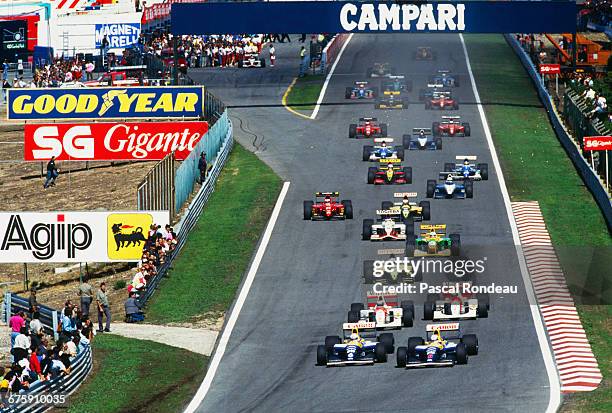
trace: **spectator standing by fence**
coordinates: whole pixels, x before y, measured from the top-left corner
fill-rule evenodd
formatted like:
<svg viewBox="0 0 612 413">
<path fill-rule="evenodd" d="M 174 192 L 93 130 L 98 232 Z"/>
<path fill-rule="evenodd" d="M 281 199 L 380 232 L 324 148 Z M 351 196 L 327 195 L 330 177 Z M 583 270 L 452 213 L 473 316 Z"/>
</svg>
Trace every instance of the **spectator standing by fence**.
<svg viewBox="0 0 612 413">
<path fill-rule="evenodd" d="M 274 67 L 276 58 L 275 53 L 275 49 L 273 45 L 274 44 L 270 44 L 269 50 L 270 58 L 270 66 L 273 67 Z"/>
<path fill-rule="evenodd" d="M 50 186 L 55 186 L 55 181 L 59 175 L 59 170 L 56 165 L 55 162 L 55 156 L 52 156 L 48 163 L 47 164 L 47 171 L 46 180 L 44 184 L 45 189 L 49 187 Z"/>
<path fill-rule="evenodd" d="M 198 163 L 198 167 L 200 174 L 200 184 L 204 184 L 206 178 L 207 168 L 206 153 L 202 152 Z"/>
<path fill-rule="evenodd" d="M 111 318 L 110 308 L 108 298 L 106 292 L 106 283 L 102 282 L 98 291 L 96 295 L 96 299 L 98 308 L 98 314 L 99 332 L 110 332 L 110 328 Z M 103 319 L 104 315 L 106 318 L 106 325 L 103 329 Z"/>
<path fill-rule="evenodd" d="M 21 311 L 9 318 L 9 325 L 11 328 L 11 349 L 14 345 L 15 339 L 20 332 L 22 327 L 26 326 L 25 312 Z"/>
<path fill-rule="evenodd" d="M 38 304 L 36 294 L 36 287 L 32 287 L 30 291 L 30 295 L 28 300 L 29 310 L 30 316 L 33 316 L 34 312 L 38 312 Z"/>
<path fill-rule="evenodd" d="M 88 317 L 90 313 L 90 306 L 93 299 L 93 290 L 92 286 L 88 282 L 88 278 L 84 277 L 83 282 L 79 287 L 78 293 L 80 298 L 81 309 L 84 317 Z"/>
</svg>

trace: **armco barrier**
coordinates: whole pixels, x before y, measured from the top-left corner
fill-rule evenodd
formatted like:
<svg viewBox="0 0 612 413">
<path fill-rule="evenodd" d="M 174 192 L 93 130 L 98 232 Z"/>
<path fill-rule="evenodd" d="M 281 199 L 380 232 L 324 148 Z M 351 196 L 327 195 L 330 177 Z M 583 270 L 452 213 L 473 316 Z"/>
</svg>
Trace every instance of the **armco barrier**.
<svg viewBox="0 0 612 413">
<path fill-rule="evenodd" d="M 510 34 L 505 35 L 506 40 L 515 52 L 531 77 L 536 87 L 539 97 L 547 111 L 551 123 L 560 142 L 564 148 L 587 187 L 593 195 L 606 221 L 609 231 L 612 231 L 612 205 L 609 197 L 599 178 L 591 168 L 587 161 L 582 155 L 579 148 L 565 128 L 559 115 L 556 110 L 553 100 L 542 82 L 537 69 L 527 54 L 522 48 L 514 36 Z"/>
<path fill-rule="evenodd" d="M 22 395 L 32 396 L 37 395 L 57 396 L 62 395 L 68 398 L 80 385 L 91 371 L 93 367 L 93 361 L 91 348 L 89 345 L 81 347 L 81 350 L 71 362 L 71 371 L 69 376 L 61 377 L 43 382 L 38 381 L 33 384 L 27 392 L 19 393 Z M 0 409 L 0 413 L 39 413 L 47 411 L 54 406 L 47 404 L 37 404 L 25 401 L 11 404 L 4 408 Z M 4 299 L 5 315 L 7 323 L 10 316 L 21 310 L 28 311 L 28 300 L 13 293 L 6 293 Z M 57 312 L 49 307 L 43 306 L 39 306 L 41 315 L 40 319 L 46 332 L 53 332 L 57 331 Z"/>
<path fill-rule="evenodd" d="M 138 299 L 143 306 L 148 301 L 171 266 L 173 261 L 177 256 L 187 240 L 189 233 L 196 224 L 200 215 L 210 196 L 213 192 L 219 175 L 227 160 L 234 144 L 232 126 L 225 111 L 224 116 L 227 123 L 225 138 L 217 156 L 204 184 L 198 192 L 183 215 L 182 219 L 175 227 L 178 239 L 178 243 L 173 253 L 160 269 L 159 267 L 156 275 L 148 282 L 146 292 Z M 191 168 L 195 168 L 194 174 L 197 173 L 197 161 Z M 216 125 L 222 123 L 221 118 Z M 189 176 L 186 171 L 184 175 Z"/>
<path fill-rule="evenodd" d="M 328 69 L 332 66 L 340 50 L 351 34 L 345 33 L 335 35 L 332 39 L 327 45 L 322 52 L 321 67 L 321 71 L 324 75 Z"/>
</svg>

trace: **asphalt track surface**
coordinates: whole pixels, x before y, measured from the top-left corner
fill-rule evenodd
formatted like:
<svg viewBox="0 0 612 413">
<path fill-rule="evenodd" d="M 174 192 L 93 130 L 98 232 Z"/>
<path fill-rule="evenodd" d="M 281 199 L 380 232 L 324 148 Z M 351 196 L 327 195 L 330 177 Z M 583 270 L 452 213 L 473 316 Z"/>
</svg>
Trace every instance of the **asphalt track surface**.
<svg viewBox="0 0 612 413">
<path fill-rule="evenodd" d="M 269 81 L 264 71 L 250 71 L 237 81 L 230 76 L 212 79 L 205 73 L 193 76 L 207 81 L 212 91 L 232 105 L 268 105 L 232 110 L 237 138 L 292 184 L 262 261 L 209 392 L 197 411 L 206 412 L 306 412 L 509 411 L 544 412 L 549 401 L 549 383 L 524 288 L 507 217 L 472 91 L 458 35 L 404 35 L 355 35 L 338 64 L 316 121 L 299 118 L 276 106 L 293 73 L 282 65 Z M 453 162 L 455 155 L 478 155 L 478 162 L 489 162 L 489 182 L 475 182 L 473 200 L 432 200 L 432 223 L 447 223 L 449 231 L 461 233 L 463 253 L 473 259 L 487 257 L 486 272 L 475 279 L 478 284 L 518 285 L 518 295 L 492 295 L 489 318 L 461 322 L 463 332 L 478 334 L 480 350 L 466 365 L 440 369 L 408 370 L 395 368 L 395 354 L 390 355 L 388 363 L 362 367 L 330 368 L 315 366 L 317 344 L 322 344 L 326 335 L 338 335 L 351 303 L 365 300 L 361 266 L 364 259 L 375 258 L 379 248 L 403 248 L 403 242 L 372 243 L 361 240 L 361 223 L 397 190 L 416 192 L 424 199 L 426 180 L 435 178 L 445 162 Z M 348 140 L 348 125 L 362 116 L 374 116 L 389 124 L 389 136 L 398 137 L 415 127 L 428 126 L 446 112 L 426 111 L 417 98 L 418 89 L 425 84 L 428 75 L 443 67 L 460 75 L 461 86 L 455 90 L 460 103 L 458 114 L 471 125 L 471 138 L 444 138 L 443 151 L 419 152 L 406 151 L 405 165 L 413 166 L 413 185 L 376 187 L 366 184 L 367 163 L 360 160 L 363 141 Z M 372 104 L 345 103 L 344 88 L 365 77 L 366 68 L 376 61 L 388 61 L 414 81 L 410 107 L 402 111 L 375 110 Z M 302 201 L 310 199 L 315 191 L 336 191 L 354 203 L 355 220 L 343 222 L 311 222 L 302 220 Z M 415 327 L 394 332 L 396 345 L 405 345 L 409 336 L 424 336 L 423 298 L 412 297 L 416 304 Z M 412 54 L 420 44 L 430 46 L 439 53 L 437 62 L 414 62 Z M 425 283 L 440 284 L 442 275 L 425 275 Z"/>
</svg>

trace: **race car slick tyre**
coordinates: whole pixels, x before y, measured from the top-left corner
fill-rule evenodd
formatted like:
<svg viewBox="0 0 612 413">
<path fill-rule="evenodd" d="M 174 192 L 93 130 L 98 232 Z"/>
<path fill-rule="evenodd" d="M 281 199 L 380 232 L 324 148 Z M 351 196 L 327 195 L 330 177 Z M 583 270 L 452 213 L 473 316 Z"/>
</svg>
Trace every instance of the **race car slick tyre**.
<svg viewBox="0 0 612 413">
<path fill-rule="evenodd" d="M 414 317 L 413 313 L 410 309 L 406 309 L 403 311 L 402 318 L 402 326 L 405 327 L 412 327 L 413 325 L 413 321 Z"/>
<path fill-rule="evenodd" d="M 414 256 L 414 253 L 416 246 L 414 237 L 407 237 L 406 246 L 406 251 L 405 249 L 406 256 L 410 257 Z"/>
<path fill-rule="evenodd" d="M 364 309 L 364 304 L 362 303 L 352 303 L 350 309 L 351 312 L 359 312 Z"/>
<path fill-rule="evenodd" d="M 394 337 L 392 333 L 383 333 L 379 335 L 378 341 L 384 345 L 385 350 L 387 354 L 392 354 L 394 351 Z"/>
<path fill-rule="evenodd" d="M 380 343 L 377 343 L 375 349 L 375 361 L 381 363 L 383 363 L 387 361 L 387 353 L 386 353 L 384 344 Z"/>
<path fill-rule="evenodd" d="M 470 124 L 468 123 L 462 123 L 462 125 L 464 128 L 464 136 L 468 137 L 471 136 L 471 131 Z"/>
<path fill-rule="evenodd" d="M 403 161 L 405 157 L 404 154 L 404 150 L 403 145 L 402 147 L 397 149 L 397 155 L 398 159 L 402 160 Z"/>
<path fill-rule="evenodd" d="M 371 94 L 372 98 L 376 98 L 378 95 L 378 88 L 376 87 L 372 87 L 371 90 Z"/>
<path fill-rule="evenodd" d="M 461 247 L 460 234 L 450 234 L 449 239 L 450 237 L 451 247 L 450 245 L 451 252 L 451 256 L 459 256 L 460 254 Z"/>
<path fill-rule="evenodd" d="M 436 185 L 436 181 L 434 180 L 427 180 L 426 193 L 426 197 L 429 198 L 433 198 L 434 196 Z"/>
<path fill-rule="evenodd" d="M 464 185 L 465 185 L 465 192 L 466 198 L 473 198 L 473 181 L 466 181 Z"/>
<path fill-rule="evenodd" d="M 326 336 L 325 341 L 325 349 L 328 351 L 332 350 L 334 345 L 342 343 L 341 342 L 341 340 L 339 336 Z"/>
<path fill-rule="evenodd" d="M 412 184 L 412 167 L 404 167 L 403 170 L 407 184 Z"/>
<path fill-rule="evenodd" d="M 377 168 L 375 167 L 370 167 L 368 168 L 367 183 L 369 184 L 373 184 L 374 182 L 377 170 Z"/>
<path fill-rule="evenodd" d="M 365 161 L 369 161 L 371 152 L 372 152 L 373 148 L 372 146 L 366 145 L 363 147 L 362 156 L 362 160 Z"/>
<path fill-rule="evenodd" d="M 437 150 L 441 150 L 442 148 L 442 139 L 438 137 L 438 138 L 435 139 L 435 145 Z"/>
<path fill-rule="evenodd" d="M 405 347 L 398 347 L 396 354 L 397 367 L 404 368 L 406 367 L 407 359 L 407 348 Z"/>
<path fill-rule="evenodd" d="M 462 365 L 467 364 L 468 360 L 468 352 L 467 352 L 465 344 L 461 343 L 458 343 L 456 347 L 456 363 Z"/>
<path fill-rule="evenodd" d="M 482 180 L 488 180 L 488 164 L 486 163 L 482 163 L 484 164 L 479 164 L 478 169 L 480 169 L 480 172 Z"/>
<path fill-rule="evenodd" d="M 311 220 L 312 218 L 312 210 L 314 203 L 313 201 L 304 201 L 303 206 L 304 210 L 303 212 L 304 216 L 304 220 Z"/>
<path fill-rule="evenodd" d="M 360 313 L 356 311 L 349 311 L 348 313 L 347 322 L 350 323 L 358 323 L 360 319 Z"/>
<path fill-rule="evenodd" d="M 317 348 L 317 365 L 322 366 L 327 364 L 327 359 L 328 359 L 327 355 L 327 350 L 325 346 L 326 345 L 318 345 Z"/>
<path fill-rule="evenodd" d="M 408 150 L 410 147 L 410 135 L 404 134 L 402 137 L 402 141 L 404 149 Z"/>
<path fill-rule="evenodd" d="M 341 203 L 344 207 L 344 213 L 345 219 L 353 219 L 353 211 L 352 202 L 349 200 L 345 200 L 341 201 Z"/>
<path fill-rule="evenodd" d="M 426 301 L 429 302 L 434 302 L 434 303 L 439 299 L 439 295 L 434 293 L 428 293 L 426 297 Z"/>
<path fill-rule="evenodd" d="M 415 311 L 414 302 L 411 300 L 402 300 L 400 304 L 400 306 L 403 310 L 404 312 L 408 311 L 411 312 L 413 320 L 414 318 L 414 309 Z"/>
<path fill-rule="evenodd" d="M 380 126 L 381 132 L 381 136 L 383 137 L 387 137 L 387 124 L 385 123 L 381 123 Z"/>
<path fill-rule="evenodd" d="M 411 337 L 408 339 L 408 343 L 407 350 L 408 356 L 415 356 L 416 354 L 415 350 L 416 346 L 422 345 L 424 344 L 424 340 L 420 337 Z"/>
<path fill-rule="evenodd" d="M 241 68 L 243 67 L 243 62 L 244 61 L 240 60 L 238 62 L 238 67 Z"/>
<path fill-rule="evenodd" d="M 461 338 L 461 342 L 465 345 L 467 352 L 468 355 L 477 355 L 478 353 L 478 340 L 476 335 L 474 334 L 466 334 Z"/>
<path fill-rule="evenodd" d="M 458 103 L 454 103 L 452 107 L 453 110 L 458 110 L 459 108 L 459 107 Z"/>
<path fill-rule="evenodd" d="M 477 311 L 477 316 L 480 318 L 487 318 L 488 316 L 488 312 L 487 303 L 483 301 L 478 300 Z"/>
<path fill-rule="evenodd" d="M 454 80 L 454 85 L 455 87 L 459 87 L 460 83 L 459 82 L 459 75 L 455 75 Z"/>
<path fill-rule="evenodd" d="M 264 58 L 260 59 L 260 64 L 261 66 L 259 67 L 264 68 L 266 67 L 266 62 Z"/>
<path fill-rule="evenodd" d="M 421 201 L 419 204 L 422 209 L 422 218 L 424 221 L 428 221 L 431 219 L 430 212 L 430 202 L 428 201 Z"/>
<path fill-rule="evenodd" d="M 444 307 L 443 312 L 445 315 L 450 315 L 452 314 L 452 310 L 451 303 L 444 303 Z"/>
<path fill-rule="evenodd" d="M 414 237 L 414 226 L 415 228 L 414 222 L 414 218 L 411 216 L 407 217 L 409 218 L 403 219 L 404 226 L 405 224 L 405 229 L 406 239 L 410 239 L 410 238 Z"/>
<path fill-rule="evenodd" d="M 355 124 L 350 124 L 349 127 L 349 138 L 355 138 L 357 134 L 357 125 Z"/>
<path fill-rule="evenodd" d="M 382 201 L 381 205 L 381 209 L 384 210 L 388 210 L 392 208 L 393 206 L 393 202 L 389 201 Z"/>
<path fill-rule="evenodd" d="M 487 310 L 490 310 L 490 300 L 489 295 L 485 293 L 486 294 L 477 294 L 477 296 L 476 297 L 479 302 L 483 302 L 486 304 Z"/>
<path fill-rule="evenodd" d="M 362 240 L 370 240 L 372 235 L 372 226 L 374 222 L 372 219 L 364 219 L 363 222 Z"/>
<path fill-rule="evenodd" d="M 433 302 L 429 302 L 429 301 L 424 303 L 424 320 L 433 320 L 434 314 L 435 303 Z"/>
<path fill-rule="evenodd" d="M 455 164 L 453 163 L 445 163 L 444 166 L 444 172 L 452 172 L 454 170 L 455 166 Z"/>
<path fill-rule="evenodd" d="M 432 128 L 433 136 L 436 137 L 440 136 L 440 132 L 439 128 L 440 124 L 439 122 L 433 122 L 432 124 Z"/>
<path fill-rule="evenodd" d="M 345 97 L 346 99 L 350 99 L 352 94 L 352 88 L 350 87 L 346 87 L 345 92 Z"/>
</svg>

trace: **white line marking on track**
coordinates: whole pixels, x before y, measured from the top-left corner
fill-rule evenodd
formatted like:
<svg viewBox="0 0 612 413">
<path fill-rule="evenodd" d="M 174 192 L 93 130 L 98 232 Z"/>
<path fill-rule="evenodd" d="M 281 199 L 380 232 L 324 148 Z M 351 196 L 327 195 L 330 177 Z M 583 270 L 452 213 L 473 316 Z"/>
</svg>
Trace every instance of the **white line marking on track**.
<svg viewBox="0 0 612 413">
<path fill-rule="evenodd" d="M 345 49 L 353 37 L 353 32 L 348 37 L 343 45 L 340 50 L 331 68 L 329 73 L 327 75 L 323 85 L 315 107 L 310 117 L 311 119 L 315 119 L 318 113 L 326 91 L 328 85 L 336 67 L 341 58 L 342 55 Z"/>
<path fill-rule="evenodd" d="M 262 259 L 264 255 L 277 219 L 291 182 L 284 182 L 284 183 L 263 236 L 260 244 L 231 313 L 223 331 L 217 347 L 211 360 L 205 377 L 198 390 L 183 413 L 194 413 L 204 399 L 211 386 L 213 380 L 222 358 L 224 354 L 232 332 L 250 289 L 252 285 Z"/>
<path fill-rule="evenodd" d="M 512 211 L 510 198 L 507 189 L 500 164 L 492 138 L 491 132 L 486 118 L 472 70 L 466 46 L 463 35 L 459 34 L 471 83 L 474 96 L 477 103 L 478 110 L 497 175 L 498 181 L 503 198 L 515 245 L 517 249 L 517 253 L 519 264 L 529 303 L 536 303 L 535 295 L 530 280 L 524 256 L 519 251 L 520 245 L 520 241 L 516 223 Z M 549 403 L 546 412 L 553 413 L 557 411 L 561 401 L 560 385 L 555 364 L 552 355 L 546 336 L 543 322 L 540 316 L 538 305 L 530 304 L 531 313 L 549 379 L 550 387 L 549 395 L 550 393 Z"/>
</svg>

